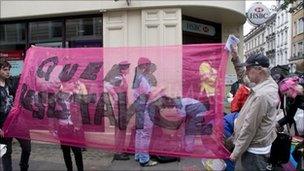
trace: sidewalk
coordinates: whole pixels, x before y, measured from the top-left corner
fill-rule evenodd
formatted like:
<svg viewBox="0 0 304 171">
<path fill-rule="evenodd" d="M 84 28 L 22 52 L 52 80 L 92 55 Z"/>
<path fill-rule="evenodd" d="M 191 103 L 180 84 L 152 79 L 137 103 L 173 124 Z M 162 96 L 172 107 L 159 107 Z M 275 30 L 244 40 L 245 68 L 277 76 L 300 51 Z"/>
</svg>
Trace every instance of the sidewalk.
<svg viewBox="0 0 304 171">
<path fill-rule="evenodd" d="M 35 142 L 32 142 L 32 149 L 29 164 L 29 170 L 66 170 L 60 145 L 56 144 L 51 144 Z M 96 149 L 86 149 L 88 150 L 83 152 L 84 166 L 85 170 L 105 170 L 111 163 L 112 157 L 113 155 L 109 153 L 106 153 Z M 14 141 L 13 146 L 13 153 L 12 157 L 13 161 L 13 170 L 20 170 L 18 163 L 19 163 L 20 157 L 21 149 L 18 142 Z M 73 159 L 74 170 L 76 170 L 75 160 L 72 154 Z"/>
<path fill-rule="evenodd" d="M 202 165 L 200 159 L 196 159 L 184 158 L 179 162 L 164 163 L 151 167 L 140 167 L 134 160 L 134 156 L 130 156 L 130 160 L 122 161 L 112 161 L 113 155 L 112 153 L 105 152 L 101 150 L 95 149 L 88 149 L 85 151 L 83 153 L 84 166 L 85 170 L 107 170 L 111 171 L 122 170 L 132 170 L 136 171 L 145 170 L 149 171 L 156 170 L 182 170 L 187 171 L 202 170 Z M 36 142 L 32 142 L 32 150 L 29 163 L 29 170 L 66 170 L 61 150 L 59 144 L 51 144 Z M 18 142 L 14 141 L 13 146 L 13 157 L 12 155 L 13 163 L 13 170 L 18 170 L 20 169 L 18 164 L 20 157 L 21 149 Z M 76 166 L 75 162 L 73 167 L 76 171 Z M 73 160 L 74 163 L 74 157 Z"/>
</svg>

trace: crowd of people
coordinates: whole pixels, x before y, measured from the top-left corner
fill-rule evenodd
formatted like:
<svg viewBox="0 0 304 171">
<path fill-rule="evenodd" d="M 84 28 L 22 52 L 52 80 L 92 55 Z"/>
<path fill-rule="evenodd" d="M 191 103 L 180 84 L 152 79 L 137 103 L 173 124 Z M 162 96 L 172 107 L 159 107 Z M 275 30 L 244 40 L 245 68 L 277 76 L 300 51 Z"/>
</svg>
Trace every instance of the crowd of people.
<svg viewBox="0 0 304 171">
<path fill-rule="evenodd" d="M 292 124 L 296 125 L 294 117 L 297 112 L 304 109 L 304 60 L 300 60 L 296 65 L 296 73 L 290 73 L 288 68 L 278 66 L 270 68 L 269 58 L 261 54 L 254 54 L 248 57 L 245 63 L 240 63 L 237 51 L 237 46 L 233 46 L 231 56 L 237 75 L 238 80 L 237 82 L 238 86 L 232 85 L 233 100 L 231 102 L 231 113 L 224 115 L 224 124 L 225 146 L 231 151 L 230 160 L 226 160 L 227 166 L 226 170 L 282 170 L 282 164 L 287 163 L 281 159 L 285 156 L 275 156 L 276 154 L 285 155 L 288 160 L 290 153 L 279 153 L 276 151 L 284 151 L 284 148 L 290 152 L 290 145 L 284 144 L 278 146 L 278 139 L 283 138 L 278 135 L 285 131 L 291 136 L 290 129 Z M 297 130 L 295 126 L 295 135 L 303 137 L 302 130 Z M 301 155 L 303 152 L 303 141 L 296 148 L 296 150 L 302 149 Z M 301 170 L 301 164 L 297 164 L 297 169 Z M 298 163 L 301 162 L 298 156 Z M 285 114 L 280 116 L 280 112 Z M 285 126 L 287 130 L 282 129 Z M 303 111 L 301 114 L 304 115 Z"/>
</svg>

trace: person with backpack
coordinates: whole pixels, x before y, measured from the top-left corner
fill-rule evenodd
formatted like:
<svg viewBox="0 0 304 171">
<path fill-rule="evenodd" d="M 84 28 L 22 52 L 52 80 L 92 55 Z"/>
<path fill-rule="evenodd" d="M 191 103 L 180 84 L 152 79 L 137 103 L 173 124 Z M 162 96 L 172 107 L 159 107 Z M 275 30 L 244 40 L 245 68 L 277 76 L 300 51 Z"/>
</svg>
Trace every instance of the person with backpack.
<svg viewBox="0 0 304 171">
<path fill-rule="evenodd" d="M 300 61 L 296 64 L 296 70 L 295 74 L 286 78 L 282 80 L 278 83 L 279 85 L 280 94 L 283 96 L 287 96 L 286 116 L 278 121 L 277 128 L 279 128 L 283 126 L 288 123 L 290 126 L 293 122 L 294 124 L 294 119 L 293 119 L 298 109 L 304 109 L 304 60 Z"/>
</svg>

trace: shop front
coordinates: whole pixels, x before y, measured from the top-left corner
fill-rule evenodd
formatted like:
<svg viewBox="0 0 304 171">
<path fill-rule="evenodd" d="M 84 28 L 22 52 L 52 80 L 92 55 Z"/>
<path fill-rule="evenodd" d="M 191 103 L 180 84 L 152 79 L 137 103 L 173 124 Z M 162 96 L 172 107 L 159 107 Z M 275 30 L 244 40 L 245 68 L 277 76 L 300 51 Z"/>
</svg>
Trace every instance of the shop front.
<svg viewBox="0 0 304 171">
<path fill-rule="evenodd" d="M 218 43 L 225 42 L 229 34 L 233 34 L 240 38 L 241 42 L 240 47 L 243 45 L 243 31 L 242 26 L 245 21 L 245 2 L 241 1 L 223 1 L 219 2 L 207 1 L 127 1 L 119 1 L 26 1 L 1 1 L 0 30 L 0 51 L 3 53 L 8 53 L 12 51 L 16 51 L 24 53 L 31 45 L 68 48 L 79 47 L 92 47 L 153 46 L 176 45 L 186 44 L 207 43 Z M 229 63 L 228 73 L 233 73 L 233 67 Z M 242 54 L 243 48 L 240 48 L 240 53 Z"/>
</svg>

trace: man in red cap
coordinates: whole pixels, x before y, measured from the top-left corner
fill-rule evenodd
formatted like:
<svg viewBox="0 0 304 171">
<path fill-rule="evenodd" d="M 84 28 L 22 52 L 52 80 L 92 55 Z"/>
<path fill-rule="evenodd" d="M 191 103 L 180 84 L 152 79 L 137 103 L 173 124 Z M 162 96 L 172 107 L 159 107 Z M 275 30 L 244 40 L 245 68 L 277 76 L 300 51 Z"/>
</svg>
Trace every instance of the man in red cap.
<svg viewBox="0 0 304 171">
<path fill-rule="evenodd" d="M 142 57 L 140 57 L 138 61 L 138 66 L 145 64 L 151 64 L 151 62 L 148 58 Z"/>
<path fill-rule="evenodd" d="M 140 57 L 138 61 L 138 65 L 136 69 L 135 77 L 133 83 L 134 95 L 133 93 L 135 99 L 139 99 L 140 108 L 144 110 L 138 111 L 136 115 L 140 118 L 138 123 L 136 124 L 135 147 L 135 160 L 139 162 L 142 167 L 153 166 L 158 162 L 150 160 L 149 149 L 150 141 L 152 133 L 153 124 L 150 118 L 149 119 L 149 114 L 147 110 L 147 102 L 152 92 L 152 86 L 156 86 L 156 80 L 151 73 L 157 68 L 153 65 L 149 59 L 144 57 Z"/>
</svg>

